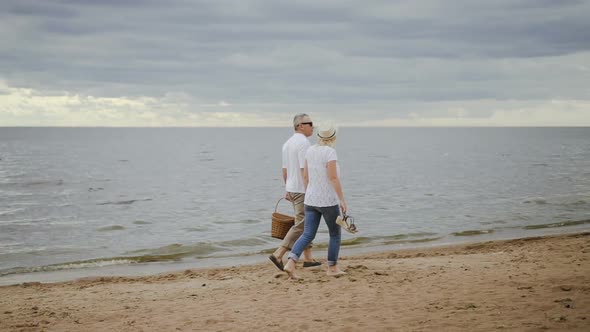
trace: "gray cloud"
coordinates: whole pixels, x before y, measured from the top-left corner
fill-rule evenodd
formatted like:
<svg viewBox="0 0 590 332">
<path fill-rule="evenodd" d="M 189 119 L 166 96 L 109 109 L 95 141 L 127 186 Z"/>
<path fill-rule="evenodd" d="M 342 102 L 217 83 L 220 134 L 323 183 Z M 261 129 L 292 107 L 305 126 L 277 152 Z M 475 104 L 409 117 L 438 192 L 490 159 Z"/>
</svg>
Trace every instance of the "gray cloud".
<svg viewBox="0 0 590 332">
<path fill-rule="evenodd" d="M 20 16 L 27 17 L 50 18 L 69 18 L 77 16 L 77 11 L 67 7 L 61 6 L 48 2 L 31 1 L 23 0 L 24 1 L 12 2 L 4 2 L 0 7 L 5 16 Z"/>
<path fill-rule="evenodd" d="M 204 101 L 228 100 L 233 103 L 304 104 L 337 110 L 341 102 L 356 105 L 377 102 L 392 105 L 401 101 L 464 101 L 484 99 L 509 100 L 526 100 L 559 98 L 590 99 L 590 93 L 584 86 L 590 85 L 590 34 L 590 1 L 553 1 L 511 0 L 487 2 L 457 1 L 323 1 L 114 1 L 12 1 L 0 3 L 0 77 L 11 86 L 32 88 L 49 93 L 60 91 L 109 97 L 126 96 L 163 96 L 170 93 L 182 93 Z"/>
</svg>

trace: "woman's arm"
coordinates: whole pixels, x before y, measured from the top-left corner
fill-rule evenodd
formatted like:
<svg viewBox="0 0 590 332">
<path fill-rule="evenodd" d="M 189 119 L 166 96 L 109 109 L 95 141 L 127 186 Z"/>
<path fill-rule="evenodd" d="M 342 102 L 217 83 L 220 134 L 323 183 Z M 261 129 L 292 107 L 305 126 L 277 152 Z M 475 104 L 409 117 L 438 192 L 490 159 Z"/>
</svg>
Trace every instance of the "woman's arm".
<svg viewBox="0 0 590 332">
<path fill-rule="evenodd" d="M 346 213 L 346 209 L 347 209 L 343 194 L 342 188 L 337 172 L 337 160 L 332 160 L 327 163 L 327 169 L 328 177 L 339 198 L 341 207 L 342 213 Z"/>
</svg>

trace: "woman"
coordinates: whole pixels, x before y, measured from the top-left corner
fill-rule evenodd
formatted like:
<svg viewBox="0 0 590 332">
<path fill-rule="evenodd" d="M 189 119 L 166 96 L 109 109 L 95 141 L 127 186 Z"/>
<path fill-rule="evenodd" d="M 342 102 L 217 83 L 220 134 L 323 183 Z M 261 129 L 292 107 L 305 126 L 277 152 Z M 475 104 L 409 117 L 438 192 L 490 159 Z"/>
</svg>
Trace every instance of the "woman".
<svg viewBox="0 0 590 332">
<path fill-rule="evenodd" d="M 323 216 L 329 230 L 330 237 L 328 251 L 328 262 L 327 275 L 334 276 L 346 274 L 338 267 L 337 263 L 341 240 L 341 227 L 335 223 L 341 209 L 343 214 L 347 210 L 339 177 L 339 168 L 336 151 L 333 147 L 336 141 L 336 131 L 332 126 L 327 129 L 318 129 L 318 143 L 307 150 L 304 172 L 304 181 L 306 188 L 304 203 L 305 207 L 305 223 L 303 235 L 295 242 L 284 269 L 292 279 L 299 279 L 295 272 L 296 264 L 302 252 L 315 237 L 318 229 L 321 217 Z"/>
</svg>

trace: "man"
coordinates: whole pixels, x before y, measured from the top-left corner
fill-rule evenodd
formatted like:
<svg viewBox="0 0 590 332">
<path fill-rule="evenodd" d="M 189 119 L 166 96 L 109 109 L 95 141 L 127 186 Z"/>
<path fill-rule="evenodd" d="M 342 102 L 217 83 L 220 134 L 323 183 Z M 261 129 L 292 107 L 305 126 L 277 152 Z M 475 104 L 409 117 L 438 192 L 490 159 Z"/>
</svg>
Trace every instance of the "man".
<svg viewBox="0 0 590 332">
<path fill-rule="evenodd" d="M 290 250 L 296 241 L 304 231 L 304 205 L 305 187 L 303 177 L 303 172 L 305 165 L 305 155 L 307 150 L 310 146 L 308 139 L 313 133 L 313 124 L 310 118 L 307 114 L 301 113 L 294 117 L 293 123 L 295 134 L 285 142 L 282 149 L 282 172 L 286 191 L 285 198 L 292 202 L 295 212 L 295 223 L 286 235 L 281 245 L 269 258 L 275 265 L 278 269 L 283 270 L 283 264 L 282 259 L 285 253 Z M 304 262 L 303 267 L 309 267 L 321 265 L 322 264 L 311 259 L 311 244 L 303 251 Z"/>
</svg>

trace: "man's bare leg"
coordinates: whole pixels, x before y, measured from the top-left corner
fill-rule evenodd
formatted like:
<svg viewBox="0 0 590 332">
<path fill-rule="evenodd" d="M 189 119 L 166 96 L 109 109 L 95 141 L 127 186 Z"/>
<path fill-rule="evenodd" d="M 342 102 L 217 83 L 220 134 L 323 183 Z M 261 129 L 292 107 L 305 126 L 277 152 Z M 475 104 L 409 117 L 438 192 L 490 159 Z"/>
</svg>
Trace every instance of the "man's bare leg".
<svg viewBox="0 0 590 332">
<path fill-rule="evenodd" d="M 287 251 L 286 247 L 280 246 L 273 252 L 273 254 L 278 260 L 282 261 L 282 259 L 284 255 Z"/>
<path fill-rule="evenodd" d="M 313 261 L 312 255 L 311 248 L 306 248 L 303 252 L 304 263 L 305 262 L 309 262 Z"/>
</svg>

